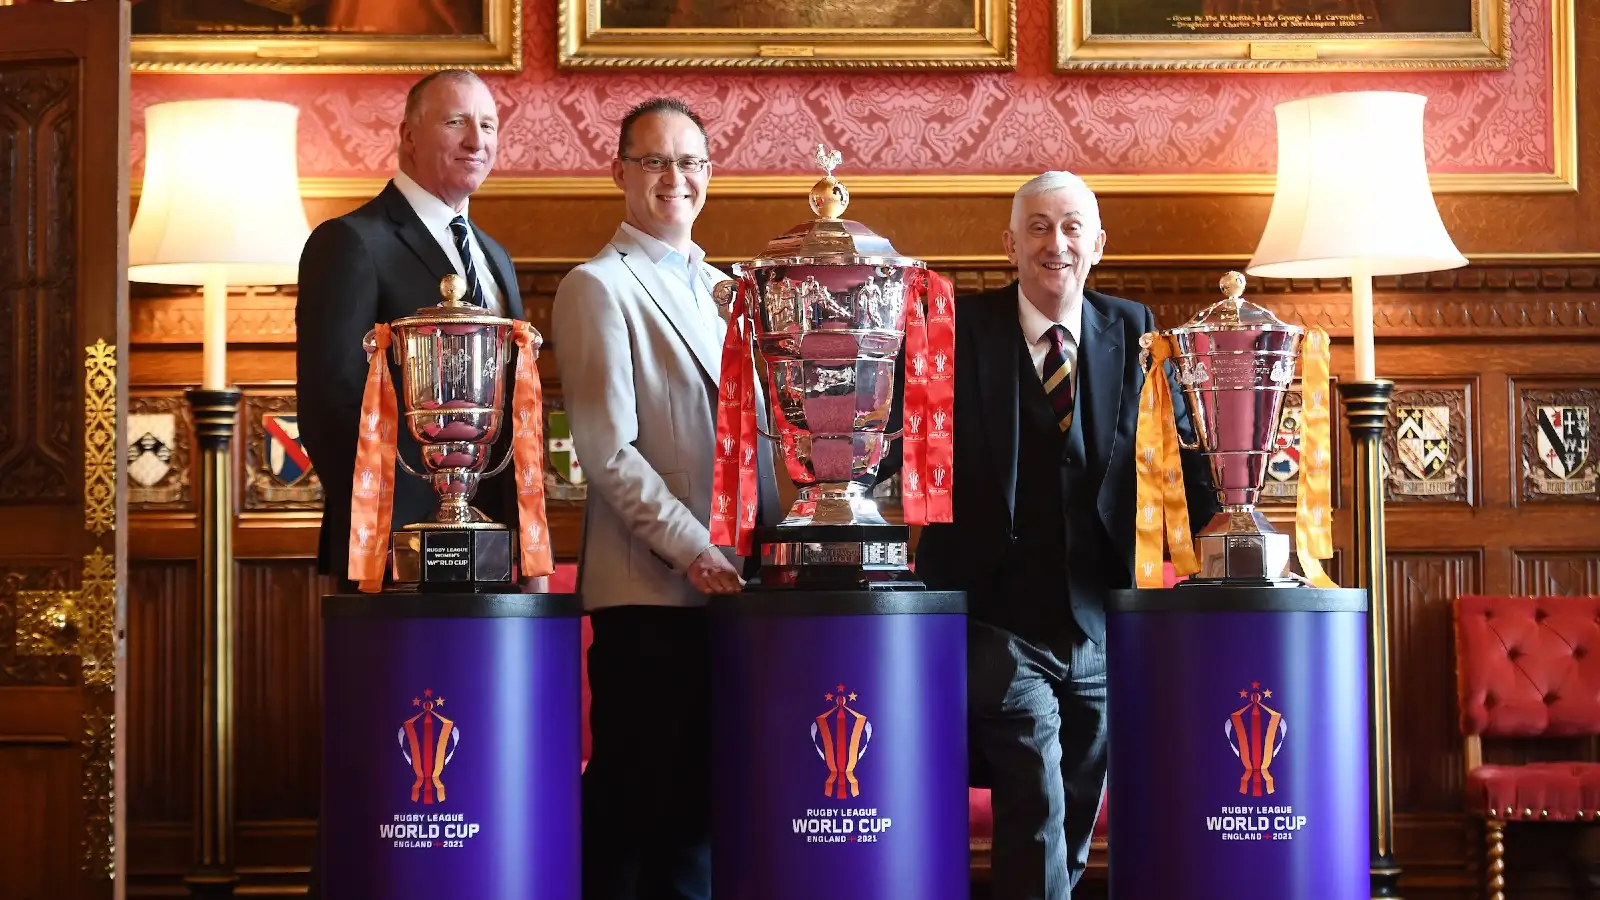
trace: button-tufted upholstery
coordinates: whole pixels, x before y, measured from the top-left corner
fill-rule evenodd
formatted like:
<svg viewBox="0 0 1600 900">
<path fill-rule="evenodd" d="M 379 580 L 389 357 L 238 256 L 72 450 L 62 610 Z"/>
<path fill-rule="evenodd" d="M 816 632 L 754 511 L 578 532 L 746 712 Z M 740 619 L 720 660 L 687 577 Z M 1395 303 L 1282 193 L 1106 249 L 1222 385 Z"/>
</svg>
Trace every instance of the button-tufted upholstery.
<svg viewBox="0 0 1600 900">
<path fill-rule="evenodd" d="M 1554 598 L 1463 596 L 1458 601 L 1458 662 L 1461 726 L 1465 734 L 1492 737 L 1531 737 L 1600 734 L 1600 597 Z"/>
<path fill-rule="evenodd" d="M 1600 764 L 1581 762 L 1543 762 L 1520 765 L 1482 765 L 1483 738 L 1526 739 L 1600 734 L 1600 597 L 1498 597 L 1471 595 L 1458 598 L 1455 605 L 1459 722 L 1466 741 L 1466 792 L 1468 807 L 1486 818 L 1486 873 L 1490 898 L 1502 900 L 1504 884 L 1504 824 L 1511 820 L 1555 821 L 1600 820 Z"/>
</svg>

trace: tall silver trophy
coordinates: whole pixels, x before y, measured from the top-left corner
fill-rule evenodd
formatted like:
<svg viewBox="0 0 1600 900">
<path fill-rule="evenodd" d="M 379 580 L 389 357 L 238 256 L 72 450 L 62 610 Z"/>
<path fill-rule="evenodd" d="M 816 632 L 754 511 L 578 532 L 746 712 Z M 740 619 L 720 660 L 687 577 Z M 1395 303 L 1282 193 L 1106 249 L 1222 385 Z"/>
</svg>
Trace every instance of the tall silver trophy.
<svg viewBox="0 0 1600 900">
<path fill-rule="evenodd" d="M 1281 321 L 1268 310 L 1241 297 L 1246 283 L 1244 275 L 1230 271 L 1219 282 L 1226 298 L 1205 309 L 1184 325 L 1163 333 L 1173 342 L 1176 378 L 1187 401 L 1197 437 L 1197 446 L 1210 465 L 1213 484 L 1223 508 L 1194 539 L 1200 571 L 1190 580 L 1299 585 L 1290 575 L 1290 536 L 1277 531 L 1256 506 L 1262 491 L 1286 393 L 1293 382 L 1304 329 Z"/>
<path fill-rule="evenodd" d="M 399 412 L 405 427 L 420 447 L 423 472 L 418 472 L 397 452 L 396 459 L 407 473 L 430 483 L 440 500 L 432 515 L 392 533 L 391 578 L 396 583 L 429 589 L 496 590 L 513 582 L 513 533 L 505 524 L 493 521 L 470 504 L 482 480 L 498 475 L 512 459 L 510 449 L 496 467 L 489 469 L 490 452 L 502 433 L 514 321 L 489 314 L 481 307 L 461 301 L 467 283 L 458 275 L 449 275 L 441 281 L 442 302 L 390 323 L 392 359 L 399 368 Z M 366 336 L 367 353 L 375 352 L 374 335 Z"/>
<path fill-rule="evenodd" d="M 848 191 L 831 175 L 840 155 L 817 147 L 817 161 L 827 174 L 810 192 L 810 206 L 817 216 L 769 242 L 760 256 L 733 266 L 740 283 L 723 282 L 716 292 L 719 305 L 728 306 L 739 288 L 750 298 L 755 363 L 774 432 L 761 433 L 774 444 L 798 495 L 779 526 L 754 530 L 764 563 L 758 587 L 921 588 L 908 569 L 908 528 L 885 519 L 873 495 L 874 481 L 888 446 L 900 433 L 886 434 L 894 396 L 896 360 L 905 338 L 908 308 L 919 301 L 918 287 L 927 272 L 924 261 L 900 255 L 889 241 L 858 222 L 839 218 L 848 204 Z"/>
</svg>

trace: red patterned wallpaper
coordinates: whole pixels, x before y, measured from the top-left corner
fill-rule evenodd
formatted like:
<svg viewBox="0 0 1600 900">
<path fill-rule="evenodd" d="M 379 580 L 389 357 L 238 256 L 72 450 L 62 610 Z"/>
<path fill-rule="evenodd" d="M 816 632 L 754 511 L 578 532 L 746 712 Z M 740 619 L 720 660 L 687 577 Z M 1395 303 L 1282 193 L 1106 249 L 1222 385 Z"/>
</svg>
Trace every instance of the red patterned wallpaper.
<svg viewBox="0 0 1600 900">
<path fill-rule="evenodd" d="M 1512 0 L 1512 66 L 1505 72 L 1299 74 L 1056 75 L 1051 72 L 1054 0 L 1018 0 L 1019 66 L 1015 73 L 949 74 L 803 74 L 656 72 L 559 72 L 555 66 L 555 0 L 525 0 L 525 71 L 489 79 L 502 104 L 501 175 L 600 174 L 614 151 L 615 125 L 629 105 L 653 94 L 677 94 L 703 113 L 712 131 L 712 149 L 722 174 L 811 172 L 810 151 L 819 141 L 842 149 L 847 171 L 887 174 L 927 172 L 945 174 L 1024 173 L 1059 167 L 1092 174 L 1271 172 L 1275 166 L 1274 104 L 1288 98 L 1337 90 L 1396 89 L 1428 94 L 1427 135 L 1430 166 L 1436 172 L 1549 172 L 1553 165 L 1550 82 L 1551 16 L 1549 0 Z M 156 101 L 216 96 L 281 99 L 301 106 L 301 175 L 309 177 L 388 177 L 393 165 L 394 132 L 409 76 L 139 74 L 132 83 L 134 167 L 142 167 L 143 109 Z"/>
</svg>

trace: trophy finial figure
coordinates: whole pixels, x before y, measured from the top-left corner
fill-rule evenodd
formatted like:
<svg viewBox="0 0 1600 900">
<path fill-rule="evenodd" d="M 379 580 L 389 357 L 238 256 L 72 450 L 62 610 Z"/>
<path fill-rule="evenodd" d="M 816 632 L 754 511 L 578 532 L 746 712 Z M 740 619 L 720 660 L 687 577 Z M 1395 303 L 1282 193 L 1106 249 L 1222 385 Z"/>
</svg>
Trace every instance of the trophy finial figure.
<svg viewBox="0 0 1600 900">
<path fill-rule="evenodd" d="M 815 161 L 826 172 L 825 176 L 812 187 L 809 199 L 813 212 L 825 219 L 837 219 L 847 207 L 849 202 L 849 193 L 845 188 L 832 174 L 834 168 L 840 164 L 843 155 L 837 150 L 828 151 L 824 145 L 819 143 L 814 154 Z"/>
<path fill-rule="evenodd" d="M 1229 271 L 1219 281 L 1219 287 L 1229 300 L 1238 300 L 1242 295 L 1246 286 L 1246 278 L 1242 273 L 1235 271 Z"/>
<path fill-rule="evenodd" d="M 461 299 L 465 296 L 467 285 L 465 280 L 460 274 L 452 273 L 442 278 L 439 285 L 439 291 L 445 299 L 443 305 L 465 305 Z"/>
</svg>

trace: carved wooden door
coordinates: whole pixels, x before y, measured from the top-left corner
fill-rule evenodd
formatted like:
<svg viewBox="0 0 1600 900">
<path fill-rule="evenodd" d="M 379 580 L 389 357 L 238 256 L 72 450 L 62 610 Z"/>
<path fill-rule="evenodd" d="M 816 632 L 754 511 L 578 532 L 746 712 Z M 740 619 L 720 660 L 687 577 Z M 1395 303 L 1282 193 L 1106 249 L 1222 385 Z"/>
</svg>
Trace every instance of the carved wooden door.
<svg viewBox="0 0 1600 900">
<path fill-rule="evenodd" d="M 125 542 L 117 411 L 126 405 L 117 359 L 126 335 L 126 249 L 128 142 L 128 3 L 118 0 L 0 5 L 0 799 L 0 894 L 10 900 L 95 900 L 115 896 L 114 771 L 116 694 Z"/>
</svg>

